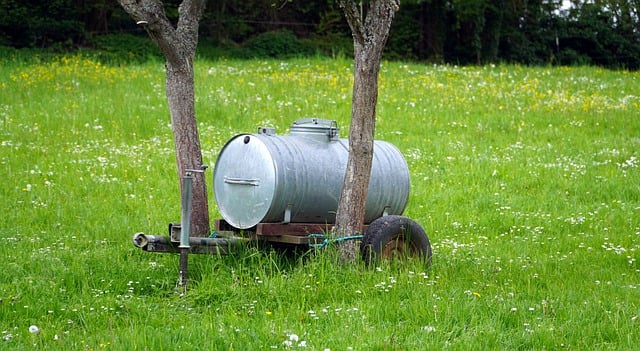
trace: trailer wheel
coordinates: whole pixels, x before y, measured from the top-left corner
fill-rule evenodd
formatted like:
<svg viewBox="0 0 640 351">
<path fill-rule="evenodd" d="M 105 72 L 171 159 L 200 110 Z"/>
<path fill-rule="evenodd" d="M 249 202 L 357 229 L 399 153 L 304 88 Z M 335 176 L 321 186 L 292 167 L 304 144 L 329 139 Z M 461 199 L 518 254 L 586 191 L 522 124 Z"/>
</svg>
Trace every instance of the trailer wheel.
<svg viewBox="0 0 640 351">
<path fill-rule="evenodd" d="M 397 215 L 389 215 L 378 218 L 371 223 L 366 230 L 361 245 L 361 254 L 367 265 L 369 265 L 382 259 L 390 259 L 412 257 L 421 257 L 428 266 L 430 263 L 432 254 L 431 245 L 428 237 L 423 228 L 416 222 L 406 217 Z"/>
</svg>

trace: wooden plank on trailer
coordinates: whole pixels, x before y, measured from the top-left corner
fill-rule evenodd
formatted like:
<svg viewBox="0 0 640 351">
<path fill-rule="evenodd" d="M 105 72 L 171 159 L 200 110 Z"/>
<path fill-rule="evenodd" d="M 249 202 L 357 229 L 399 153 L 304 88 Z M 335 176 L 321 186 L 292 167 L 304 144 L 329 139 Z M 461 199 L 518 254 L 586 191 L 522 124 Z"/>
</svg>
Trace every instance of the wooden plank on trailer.
<svg viewBox="0 0 640 351">
<path fill-rule="evenodd" d="M 308 236 L 311 234 L 329 234 L 333 226 L 332 224 L 302 223 L 289 223 L 285 224 L 279 223 L 259 223 L 256 227 L 256 234 L 260 236 L 279 236 L 283 235 L 296 236 Z"/>
<path fill-rule="evenodd" d="M 258 239 L 264 240 L 273 243 L 279 243 L 299 245 L 305 245 L 309 244 L 309 237 L 305 236 L 293 235 L 288 235 L 257 235 Z"/>
</svg>

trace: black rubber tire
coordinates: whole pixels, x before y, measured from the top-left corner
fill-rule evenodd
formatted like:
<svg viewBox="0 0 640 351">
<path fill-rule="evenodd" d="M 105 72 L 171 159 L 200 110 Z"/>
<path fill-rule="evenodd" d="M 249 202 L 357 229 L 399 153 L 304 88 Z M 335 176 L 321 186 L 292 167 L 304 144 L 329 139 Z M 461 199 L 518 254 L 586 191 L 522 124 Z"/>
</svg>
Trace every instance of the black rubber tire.
<svg viewBox="0 0 640 351">
<path fill-rule="evenodd" d="M 408 257 L 421 257 L 427 266 L 431 261 L 432 251 L 429 239 L 423 228 L 416 222 L 409 218 L 398 215 L 387 215 L 379 218 L 373 221 L 366 229 L 362 240 L 360 250 L 363 258 L 366 264 L 370 265 L 381 260 Z"/>
</svg>

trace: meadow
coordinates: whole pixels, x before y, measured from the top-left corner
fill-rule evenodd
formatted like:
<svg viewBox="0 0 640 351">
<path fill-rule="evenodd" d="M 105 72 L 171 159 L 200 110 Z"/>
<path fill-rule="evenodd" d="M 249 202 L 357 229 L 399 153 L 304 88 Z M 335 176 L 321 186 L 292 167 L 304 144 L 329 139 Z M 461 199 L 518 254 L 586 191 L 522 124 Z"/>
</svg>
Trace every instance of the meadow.
<svg viewBox="0 0 640 351">
<path fill-rule="evenodd" d="M 388 262 L 367 269 L 363 264 L 337 265 L 333 248 L 291 256 L 251 245 L 228 256 L 190 255 L 190 285 L 187 294 L 176 288 L 179 256 L 141 252 L 130 243 L 133 233 L 165 234 L 168 222 L 180 221 L 180 199 L 171 128 L 165 99 L 163 62 L 109 66 L 82 55 L 42 59 L 0 58 L 0 214 L 0 350 L 587 350 L 635 350 L 640 346 L 640 77 L 640 73 L 588 67 L 456 66 L 384 62 L 381 71 L 376 139 L 390 141 L 402 151 L 410 167 L 412 189 L 406 215 L 421 223 L 431 239 L 434 257 L 429 269 L 416 261 Z M 309 116 L 337 120 L 344 138 L 348 135 L 353 64 L 349 59 L 225 60 L 196 60 L 196 107 L 205 162 L 212 166 L 220 149 L 230 137 L 270 125 L 283 135 L 294 120 Z M 211 218 L 220 216 L 210 193 Z"/>
</svg>

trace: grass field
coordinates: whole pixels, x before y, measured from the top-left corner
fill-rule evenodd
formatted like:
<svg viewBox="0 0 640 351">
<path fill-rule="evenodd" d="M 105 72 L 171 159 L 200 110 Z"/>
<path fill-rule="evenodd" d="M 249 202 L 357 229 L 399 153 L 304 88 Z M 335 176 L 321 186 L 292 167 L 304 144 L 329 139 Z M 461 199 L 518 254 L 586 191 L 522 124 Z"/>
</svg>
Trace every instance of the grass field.
<svg viewBox="0 0 640 351">
<path fill-rule="evenodd" d="M 434 259 L 428 271 L 417 262 L 389 263 L 373 268 L 335 265 L 333 249 L 292 258 L 250 246 L 229 256 L 190 256 L 190 291 L 183 296 L 174 288 L 178 275 L 178 256 L 143 252 L 131 245 L 133 232 L 165 234 L 167 223 L 179 221 L 180 201 L 169 118 L 164 95 L 164 69 L 161 61 L 141 65 L 109 66 L 78 56 L 49 59 L 3 59 L 0 65 L 0 213 L 0 350 L 630 350 L 640 348 L 640 122 L 640 73 L 583 67 L 560 68 L 508 66 L 458 67 L 385 62 L 382 67 L 376 139 L 391 141 L 403 152 L 410 166 L 412 189 L 406 215 L 421 223 L 432 240 Z M 352 70 L 350 60 L 303 59 L 284 61 L 197 61 L 196 66 L 197 111 L 205 161 L 212 166 L 222 145 L 235 134 L 255 131 L 258 125 L 272 126 L 284 134 L 293 120 L 309 116 L 337 120 L 346 137 L 350 114 Z M 219 216 L 210 194 L 212 218 Z"/>
</svg>

